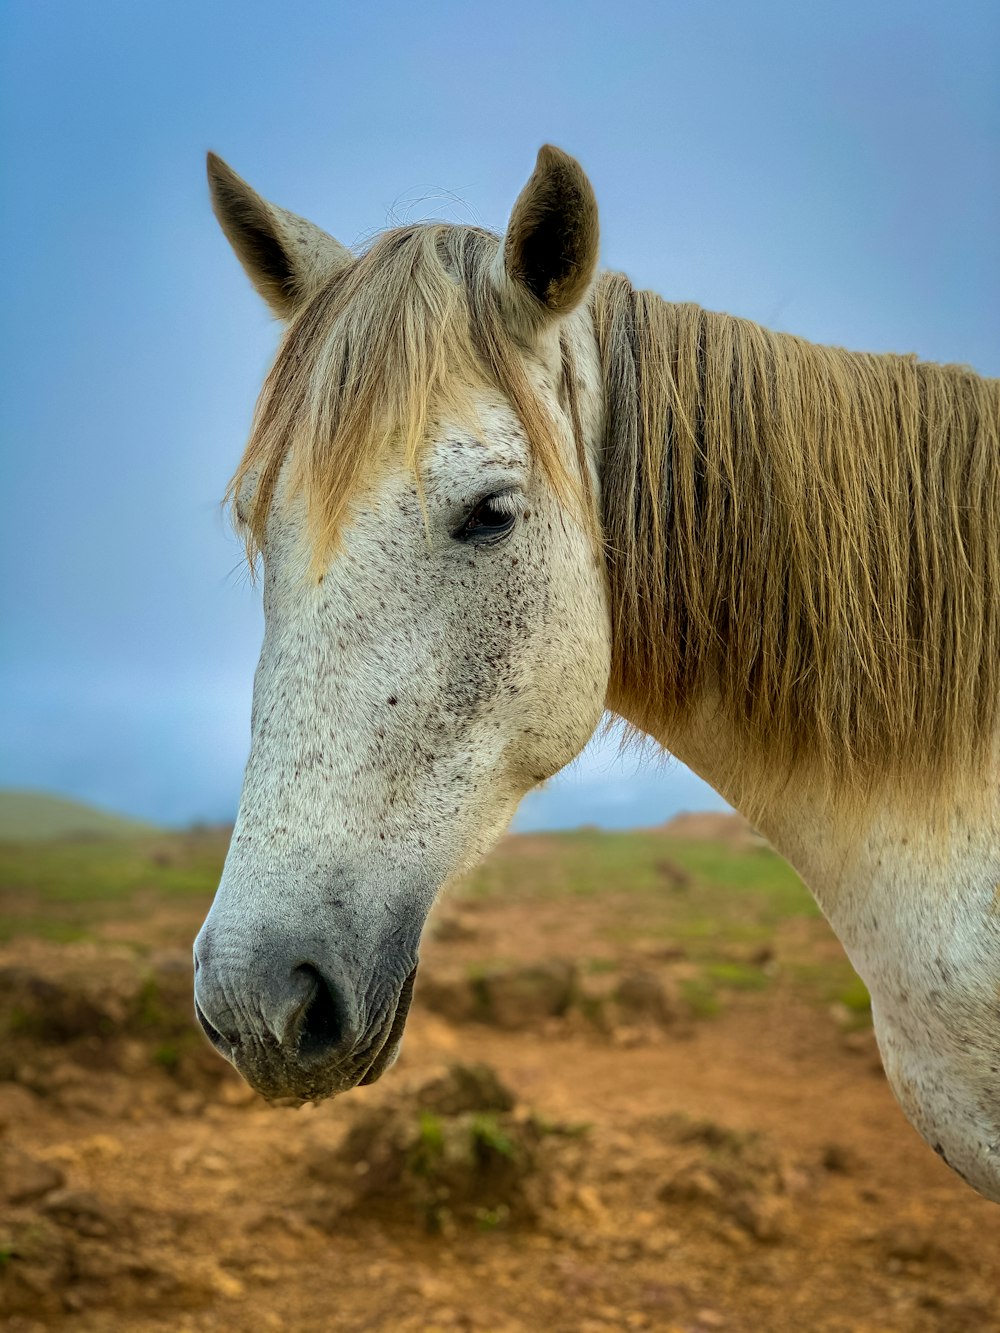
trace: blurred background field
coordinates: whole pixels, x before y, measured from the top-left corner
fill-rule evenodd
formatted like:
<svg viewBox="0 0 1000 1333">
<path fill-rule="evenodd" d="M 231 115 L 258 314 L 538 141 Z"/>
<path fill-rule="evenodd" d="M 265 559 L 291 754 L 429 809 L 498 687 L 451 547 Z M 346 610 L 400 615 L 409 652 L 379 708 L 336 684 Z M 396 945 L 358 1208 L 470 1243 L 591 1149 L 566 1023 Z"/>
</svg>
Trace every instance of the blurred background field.
<svg viewBox="0 0 1000 1333">
<path fill-rule="evenodd" d="M 881 1076 L 866 993 L 798 877 L 736 816 L 698 814 L 636 832 L 581 831 L 514 835 L 444 899 L 428 924 L 413 1011 L 401 1060 L 378 1085 L 300 1112 L 266 1106 L 211 1050 L 192 1021 L 190 946 L 220 873 L 229 830 L 154 831 L 99 820 L 67 830 L 65 808 L 37 806 L 31 827 L 60 833 L 0 843 L 0 1310 L 10 1329 L 206 1329 L 735 1330 L 958 1330 L 995 1328 L 1000 1231 L 994 1210 L 962 1187 L 905 1124 Z"/>
</svg>

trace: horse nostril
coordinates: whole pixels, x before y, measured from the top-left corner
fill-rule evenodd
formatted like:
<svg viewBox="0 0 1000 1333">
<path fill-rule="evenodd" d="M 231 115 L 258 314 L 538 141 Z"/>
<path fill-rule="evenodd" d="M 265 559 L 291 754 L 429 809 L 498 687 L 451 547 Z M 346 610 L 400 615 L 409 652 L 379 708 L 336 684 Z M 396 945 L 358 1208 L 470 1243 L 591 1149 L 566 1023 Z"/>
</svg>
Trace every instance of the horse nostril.
<svg viewBox="0 0 1000 1333">
<path fill-rule="evenodd" d="M 306 1003 L 298 1032 L 298 1052 L 305 1057 L 318 1057 L 327 1055 L 341 1045 L 348 1024 L 345 1003 L 334 987 L 311 964 L 303 964 L 295 969 L 296 973 L 303 975 L 309 979 L 313 987 L 312 993 Z"/>
<path fill-rule="evenodd" d="M 194 1005 L 197 1019 L 211 1042 L 222 1054 L 228 1055 L 227 1047 L 237 1047 L 241 1044 L 239 1034 L 233 1033 L 224 1035 L 209 1021 L 197 999 Z"/>
</svg>

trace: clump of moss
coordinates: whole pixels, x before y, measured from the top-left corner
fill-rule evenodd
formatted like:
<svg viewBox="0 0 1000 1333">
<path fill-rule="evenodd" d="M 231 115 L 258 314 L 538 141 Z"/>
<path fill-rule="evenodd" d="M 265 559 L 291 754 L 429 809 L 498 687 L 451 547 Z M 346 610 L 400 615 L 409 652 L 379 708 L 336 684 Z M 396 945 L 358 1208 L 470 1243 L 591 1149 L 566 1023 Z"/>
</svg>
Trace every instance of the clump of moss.
<svg viewBox="0 0 1000 1333">
<path fill-rule="evenodd" d="M 559 1137 L 565 1127 L 546 1123 L 515 1104 L 514 1096 L 488 1065 L 455 1065 L 390 1105 L 370 1108 L 357 1119 L 336 1155 L 340 1178 L 349 1190 L 348 1210 L 379 1214 L 386 1220 L 416 1220 L 438 1234 L 468 1224 L 487 1230 L 534 1223 L 547 1198 L 548 1164 L 545 1151 L 546 1141 Z"/>
</svg>

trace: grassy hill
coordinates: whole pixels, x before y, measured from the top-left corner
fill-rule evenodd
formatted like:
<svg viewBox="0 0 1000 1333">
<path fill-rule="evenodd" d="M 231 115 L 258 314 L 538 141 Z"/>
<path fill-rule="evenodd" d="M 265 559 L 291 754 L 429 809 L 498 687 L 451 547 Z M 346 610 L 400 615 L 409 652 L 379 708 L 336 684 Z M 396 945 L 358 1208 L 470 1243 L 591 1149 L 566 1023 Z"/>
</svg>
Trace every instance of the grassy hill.
<svg viewBox="0 0 1000 1333">
<path fill-rule="evenodd" d="M 136 836 L 156 832 L 154 826 L 94 808 L 88 805 L 41 792 L 0 789 L 0 841 L 44 840 L 73 837 L 115 838 Z"/>
</svg>

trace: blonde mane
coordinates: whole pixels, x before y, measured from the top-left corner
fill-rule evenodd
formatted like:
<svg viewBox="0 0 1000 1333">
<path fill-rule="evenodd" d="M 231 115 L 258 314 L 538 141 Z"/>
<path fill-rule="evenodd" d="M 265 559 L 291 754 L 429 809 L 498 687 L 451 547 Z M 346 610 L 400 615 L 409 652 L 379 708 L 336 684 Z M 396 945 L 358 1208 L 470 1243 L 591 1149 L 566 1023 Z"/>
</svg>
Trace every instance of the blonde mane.
<svg viewBox="0 0 1000 1333">
<path fill-rule="evenodd" d="M 619 274 L 603 274 L 594 286 L 592 308 L 606 387 L 602 519 L 614 618 L 610 705 L 668 742 L 712 698 L 745 757 L 751 794 L 806 770 L 861 791 L 890 776 L 924 788 L 984 766 L 1000 724 L 1000 384 L 964 368 L 826 347 L 636 290 Z M 499 238 L 475 228 L 425 224 L 388 231 L 332 278 L 291 323 L 262 391 L 247 448 L 227 492 L 235 500 L 251 479 L 240 515 L 251 557 L 259 550 L 279 474 L 288 459 L 288 486 L 305 500 L 317 572 L 326 564 L 350 506 L 377 474 L 380 457 L 401 447 L 415 471 L 436 418 L 473 419 L 473 389 L 490 385 L 514 405 L 538 465 L 559 493 L 569 494 L 560 442 L 498 304 L 492 276 Z M 568 393 L 579 450 L 583 440 L 575 393 Z M 564 370 L 571 379 L 572 359 L 564 343 Z"/>
<path fill-rule="evenodd" d="M 491 274 L 500 239 L 481 229 L 440 224 L 419 224 L 384 232 L 366 252 L 332 277 L 289 326 L 261 392 L 248 445 L 227 491 L 227 500 L 238 501 L 245 481 L 252 480 L 252 496 L 239 515 L 252 561 L 259 551 L 279 474 L 288 458 L 290 491 L 305 498 L 316 572 L 325 567 L 351 504 L 377 474 L 379 459 L 399 447 L 419 478 L 418 462 L 436 418 L 474 424 L 473 389 L 494 387 L 513 406 L 527 434 L 534 459 L 558 491 L 565 492 L 569 479 L 550 417 L 527 375 L 524 354 L 506 329 Z"/>
<path fill-rule="evenodd" d="M 953 777 L 981 775 L 1000 726 L 1000 384 L 962 367 L 922 363 L 910 356 L 858 354 L 767 331 L 750 322 L 639 292 L 621 275 L 605 274 L 595 291 L 594 314 L 605 383 L 607 416 L 603 485 L 603 516 L 614 621 L 610 700 L 635 722 L 666 738 L 711 697 L 748 764 L 748 797 L 800 773 L 863 792 L 892 777 L 926 791 Z"/>
</svg>

